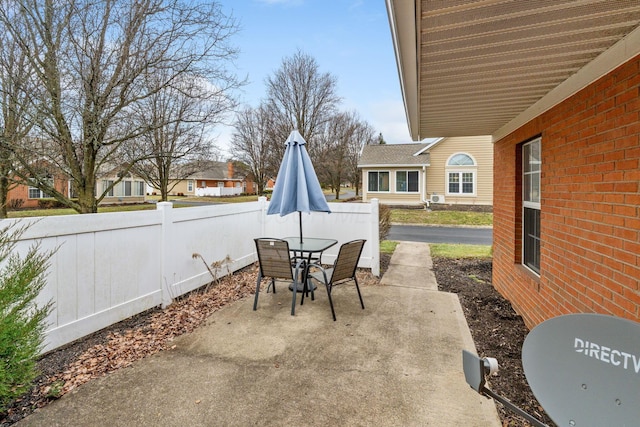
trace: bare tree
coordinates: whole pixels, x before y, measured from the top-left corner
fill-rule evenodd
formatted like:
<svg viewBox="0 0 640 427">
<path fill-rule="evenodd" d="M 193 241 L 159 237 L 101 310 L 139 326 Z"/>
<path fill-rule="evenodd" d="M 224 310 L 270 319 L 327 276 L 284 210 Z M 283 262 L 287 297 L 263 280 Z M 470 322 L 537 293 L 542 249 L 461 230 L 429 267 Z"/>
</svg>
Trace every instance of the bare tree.
<svg viewBox="0 0 640 427">
<path fill-rule="evenodd" d="M 355 195 L 358 196 L 362 181 L 362 176 L 361 172 L 358 168 L 358 163 L 363 145 L 372 144 L 375 139 L 375 131 L 371 125 L 368 122 L 359 120 L 356 124 L 352 137 L 348 143 L 347 151 L 346 172 L 346 177 L 351 183 L 355 189 Z"/>
<path fill-rule="evenodd" d="M 270 155 L 273 144 L 272 138 L 273 120 L 273 116 L 265 104 L 261 104 L 259 107 L 255 108 L 248 107 L 238 113 L 235 124 L 235 130 L 232 139 L 231 147 L 233 156 L 248 166 L 257 186 L 259 195 L 264 194 L 265 187 L 267 182 L 271 176 L 275 176 L 273 169 L 277 170 L 277 166 L 271 163 L 274 157 Z"/>
<path fill-rule="evenodd" d="M 347 113 L 334 114 L 321 128 L 323 130 L 316 136 L 318 144 L 323 148 L 320 157 L 321 161 L 317 163 L 315 168 L 320 180 L 324 185 L 328 185 L 336 195 L 336 200 L 339 200 L 341 187 L 341 183 L 344 177 L 344 164 L 346 160 L 346 155 L 347 143 L 350 138 L 353 131 L 353 119 L 351 115 Z"/>
<path fill-rule="evenodd" d="M 146 84 L 152 95 L 139 103 L 134 108 L 133 119 L 140 128 L 147 126 L 151 129 L 136 139 L 134 144 L 127 145 L 126 162 L 134 164 L 131 170 L 155 188 L 159 189 L 162 201 L 166 201 L 169 193 L 180 181 L 201 170 L 205 160 L 215 157 L 210 127 L 221 122 L 227 113 L 236 106 L 236 101 L 226 94 L 226 89 L 210 85 L 205 81 L 189 76 L 177 79 L 172 85 L 154 89 L 168 79 L 155 74 L 146 77 Z M 143 153 L 147 156 L 139 160 L 139 153 Z"/>
<path fill-rule="evenodd" d="M 30 100 L 32 108 L 24 108 L 34 113 L 31 119 L 38 129 L 42 144 L 28 147 L 28 151 L 56 166 L 68 175 L 77 196 L 75 200 L 58 191 L 45 179 L 38 177 L 29 159 L 23 157 L 20 150 L 13 151 L 20 161 L 23 172 L 33 178 L 43 190 L 59 201 L 81 213 L 96 212 L 98 204 L 110 189 L 97 194 L 96 183 L 99 171 L 118 162 L 122 146 L 161 126 L 166 123 L 141 123 L 131 119 L 137 105 L 158 92 L 191 76 L 229 90 L 239 85 L 234 75 L 226 72 L 224 63 L 235 56 L 236 51 L 227 44 L 237 28 L 234 20 L 224 15 L 216 2 L 193 2 L 186 0 L 14 0 L 10 2 L 0 2 L 0 25 L 14 40 L 27 59 L 37 85 Z M 144 82 L 149 75 L 161 76 L 157 84 L 151 87 Z"/>
<path fill-rule="evenodd" d="M 17 48 L 14 40 L 6 33 L 0 31 L 0 107 L 1 111 L 0 120 L 0 218 L 7 218 L 8 191 L 16 185 L 14 181 L 16 177 L 14 156 L 10 148 L 18 145 L 21 140 L 27 136 L 32 126 L 25 109 L 30 107 L 28 100 L 31 87 L 29 77 L 31 73 L 29 64 L 21 50 Z"/>
<path fill-rule="evenodd" d="M 335 194 L 339 200 L 342 183 L 351 182 L 356 188 L 356 196 L 360 184 L 359 173 L 357 167 L 358 160 L 362 145 L 370 142 L 373 138 L 374 131 L 370 125 L 359 118 L 356 112 L 344 112 L 332 116 L 322 127 L 322 132 L 316 137 L 321 141 L 322 151 L 319 164 L 316 169 L 322 182 L 329 186 Z"/>
<path fill-rule="evenodd" d="M 267 91 L 267 105 L 274 118 L 274 122 L 272 139 L 282 146 L 275 145 L 274 150 L 276 155 L 281 155 L 284 150 L 284 142 L 292 130 L 298 130 L 308 144 L 308 149 L 312 158 L 316 150 L 314 137 L 318 128 L 332 116 L 341 100 L 337 93 L 337 78 L 329 73 L 321 73 L 315 58 L 299 51 L 291 57 L 284 58 L 281 66 L 274 74 L 266 79 Z"/>
</svg>

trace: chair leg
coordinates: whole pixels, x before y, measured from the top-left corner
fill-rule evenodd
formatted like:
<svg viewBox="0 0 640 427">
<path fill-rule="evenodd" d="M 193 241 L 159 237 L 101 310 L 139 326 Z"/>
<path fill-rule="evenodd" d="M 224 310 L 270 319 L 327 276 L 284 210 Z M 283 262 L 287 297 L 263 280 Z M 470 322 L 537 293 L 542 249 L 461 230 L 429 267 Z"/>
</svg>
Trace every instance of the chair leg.
<svg viewBox="0 0 640 427">
<path fill-rule="evenodd" d="M 257 307 L 259 292 L 260 283 L 262 279 L 261 275 L 259 272 L 256 284 L 255 298 L 254 301 L 253 310 L 256 311 Z"/>
<path fill-rule="evenodd" d="M 303 305 L 305 296 L 306 294 L 308 297 L 308 285 L 306 280 L 304 280 L 303 284 L 303 288 L 301 294 L 301 305 Z"/>
<path fill-rule="evenodd" d="M 333 320 L 336 321 L 336 317 L 334 308 L 331 295 L 332 287 L 332 285 L 328 283 L 325 283 L 327 291 L 328 297 L 330 303 L 331 313 L 332 311 Z"/>
<path fill-rule="evenodd" d="M 356 287 L 360 301 L 362 309 L 366 309 L 365 308 L 361 294 L 358 283 L 357 279 L 354 275 L 354 278 L 353 278 L 356 285 Z"/>
<path fill-rule="evenodd" d="M 305 296 L 309 297 L 309 292 L 311 293 L 311 297 L 312 301 L 315 300 L 314 290 L 313 289 L 314 287 L 310 277 L 309 276 L 309 265 L 304 269 L 301 281 L 303 283 L 303 287 L 301 301 L 301 305 L 303 305 Z"/>
<path fill-rule="evenodd" d="M 298 280 L 294 279 L 293 286 L 294 287 L 292 291 L 292 298 L 291 315 L 294 316 L 295 312 L 295 306 L 297 290 L 297 285 L 298 287 L 297 281 Z M 303 291 L 302 297 L 304 297 L 304 293 Z"/>
</svg>

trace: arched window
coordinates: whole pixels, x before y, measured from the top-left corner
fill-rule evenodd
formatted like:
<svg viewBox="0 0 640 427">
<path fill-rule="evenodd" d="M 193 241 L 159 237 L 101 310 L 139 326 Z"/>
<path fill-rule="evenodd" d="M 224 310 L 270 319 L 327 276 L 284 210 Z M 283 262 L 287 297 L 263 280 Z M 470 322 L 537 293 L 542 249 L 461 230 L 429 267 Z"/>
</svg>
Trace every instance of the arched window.
<svg viewBox="0 0 640 427">
<path fill-rule="evenodd" d="M 475 162 L 474 161 L 469 155 L 462 153 L 457 153 L 450 157 L 450 158 L 448 162 L 448 166 L 475 166 Z"/>
<path fill-rule="evenodd" d="M 476 192 L 476 162 L 470 155 L 463 153 L 456 153 L 451 156 L 447 162 L 446 172 L 447 182 L 447 194 L 455 196 L 475 196 Z"/>
</svg>

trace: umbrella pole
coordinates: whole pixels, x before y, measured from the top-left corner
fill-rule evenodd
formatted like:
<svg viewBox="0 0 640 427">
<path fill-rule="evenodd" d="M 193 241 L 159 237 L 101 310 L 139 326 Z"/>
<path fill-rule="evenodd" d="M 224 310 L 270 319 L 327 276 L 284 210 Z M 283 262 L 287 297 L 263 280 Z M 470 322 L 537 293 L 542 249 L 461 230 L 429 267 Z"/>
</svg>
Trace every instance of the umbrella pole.
<svg viewBox="0 0 640 427">
<path fill-rule="evenodd" d="M 302 213 L 303 212 L 299 211 L 299 222 L 300 238 L 300 242 L 302 245 L 303 241 L 302 222 Z"/>
</svg>

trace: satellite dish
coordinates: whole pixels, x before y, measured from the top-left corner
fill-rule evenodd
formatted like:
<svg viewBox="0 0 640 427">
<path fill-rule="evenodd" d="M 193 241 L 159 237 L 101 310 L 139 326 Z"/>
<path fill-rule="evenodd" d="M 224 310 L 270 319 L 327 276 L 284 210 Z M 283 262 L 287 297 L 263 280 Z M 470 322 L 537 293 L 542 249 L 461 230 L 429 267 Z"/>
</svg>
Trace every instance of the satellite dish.
<svg viewBox="0 0 640 427">
<path fill-rule="evenodd" d="M 522 351 L 523 368 L 531 389 L 548 415 L 558 426 L 637 426 L 640 421 L 640 323 L 611 316 L 592 314 L 572 314 L 552 318 L 535 327 L 526 337 Z"/>
</svg>

